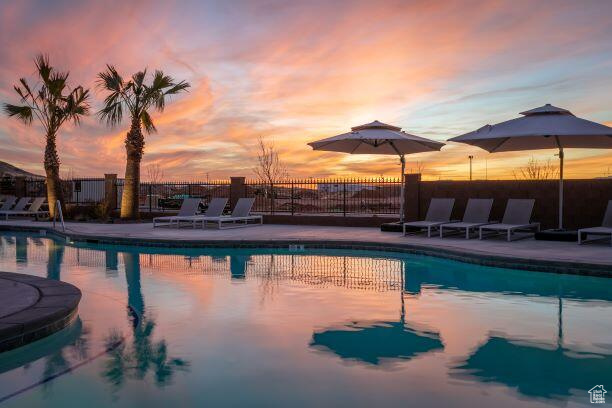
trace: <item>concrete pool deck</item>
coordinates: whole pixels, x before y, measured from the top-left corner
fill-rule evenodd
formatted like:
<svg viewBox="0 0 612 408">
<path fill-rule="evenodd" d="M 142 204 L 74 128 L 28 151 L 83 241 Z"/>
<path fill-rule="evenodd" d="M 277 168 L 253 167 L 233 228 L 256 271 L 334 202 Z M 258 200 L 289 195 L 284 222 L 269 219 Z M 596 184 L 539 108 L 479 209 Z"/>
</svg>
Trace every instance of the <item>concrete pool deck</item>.
<svg viewBox="0 0 612 408">
<path fill-rule="evenodd" d="M 54 280 L 16 273 L 0 272 L 0 331 L 0 352 L 6 351 L 21 346 L 49 335 L 65 327 L 71 323 L 75 315 L 81 296 L 80 290 L 70 284 Z"/>
<path fill-rule="evenodd" d="M 481 264 L 550 272 L 583 274 L 612 277 L 612 247 L 609 242 L 590 243 L 580 246 L 576 243 L 566 242 L 537 241 L 530 238 L 507 243 L 503 238 L 493 238 L 484 240 L 456 238 L 427 238 L 421 235 L 404 237 L 401 233 L 383 232 L 376 228 L 278 225 L 268 225 L 219 230 L 213 229 L 169 228 L 165 227 L 153 229 L 151 223 L 118 224 L 66 223 L 66 231 L 62 234 L 60 226 L 54 231 L 71 239 L 124 245 L 197 246 L 284 246 L 292 244 L 302 244 L 307 246 L 369 249 L 426 254 Z M 52 231 L 52 223 L 27 220 L 0 221 L 0 229 L 43 230 Z"/>
</svg>

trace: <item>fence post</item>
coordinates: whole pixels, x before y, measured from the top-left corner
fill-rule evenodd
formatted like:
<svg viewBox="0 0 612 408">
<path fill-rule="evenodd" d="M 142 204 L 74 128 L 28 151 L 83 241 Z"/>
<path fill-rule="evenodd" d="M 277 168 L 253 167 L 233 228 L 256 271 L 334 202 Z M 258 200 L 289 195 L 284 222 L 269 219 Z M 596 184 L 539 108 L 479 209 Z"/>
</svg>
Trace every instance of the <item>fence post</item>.
<svg viewBox="0 0 612 408">
<path fill-rule="evenodd" d="M 347 206 L 346 197 L 346 180 L 344 180 L 343 183 L 343 216 L 346 217 L 347 211 L 346 204 Z"/>
<path fill-rule="evenodd" d="M 239 198 L 246 198 L 246 192 L 245 177 L 230 177 L 231 182 L 230 183 L 230 205 L 233 210 Z"/>
<path fill-rule="evenodd" d="M 294 181 L 291 181 L 291 214 L 293 217 L 294 213 Z"/>
<path fill-rule="evenodd" d="M 117 174 L 104 174 L 104 195 L 105 193 L 104 200 L 105 204 L 109 212 L 113 210 L 117 207 Z"/>
<path fill-rule="evenodd" d="M 270 203 L 271 213 L 273 216 L 274 212 L 274 208 L 275 204 L 274 199 L 274 185 L 272 182 L 270 185 Z"/>
<path fill-rule="evenodd" d="M 22 176 L 19 176 L 15 177 L 15 195 L 18 197 L 25 197 L 26 195 L 26 178 Z"/>
</svg>

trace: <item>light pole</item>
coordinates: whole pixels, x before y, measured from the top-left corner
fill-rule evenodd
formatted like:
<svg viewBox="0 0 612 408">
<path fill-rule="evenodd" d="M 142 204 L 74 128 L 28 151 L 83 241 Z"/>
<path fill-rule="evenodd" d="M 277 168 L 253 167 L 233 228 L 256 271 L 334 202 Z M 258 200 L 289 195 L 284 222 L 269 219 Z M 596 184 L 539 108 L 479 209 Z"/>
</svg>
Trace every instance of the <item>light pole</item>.
<svg viewBox="0 0 612 408">
<path fill-rule="evenodd" d="M 472 165 L 473 155 L 469 155 L 468 157 L 470 162 L 469 171 L 469 180 L 472 181 Z"/>
</svg>

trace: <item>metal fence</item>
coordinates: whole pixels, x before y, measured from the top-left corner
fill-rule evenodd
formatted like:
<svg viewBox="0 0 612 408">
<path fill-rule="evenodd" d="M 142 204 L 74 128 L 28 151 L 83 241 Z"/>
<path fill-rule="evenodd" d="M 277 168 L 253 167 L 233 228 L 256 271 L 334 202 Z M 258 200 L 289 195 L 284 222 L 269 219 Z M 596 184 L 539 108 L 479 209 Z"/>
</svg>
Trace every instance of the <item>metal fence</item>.
<svg viewBox="0 0 612 408">
<path fill-rule="evenodd" d="M 151 212 L 156 211 L 177 210 L 181 205 L 184 198 L 191 197 L 201 198 L 206 202 L 212 198 L 221 197 L 229 198 L 231 194 L 231 184 L 227 181 L 196 181 L 192 182 L 168 182 L 158 183 L 144 182 L 140 184 L 139 201 L 139 207 L 143 210 Z M 124 183 L 124 179 L 118 179 L 116 183 L 117 189 L 117 208 L 121 208 L 121 202 Z"/>
<path fill-rule="evenodd" d="M 102 178 L 77 178 L 79 179 L 62 180 L 62 186 L 64 198 L 67 203 L 74 204 L 94 204 L 102 202 L 105 197 L 105 180 Z M 46 185 L 45 180 L 25 180 L 25 196 L 38 197 L 46 196 Z"/>
<path fill-rule="evenodd" d="M 395 214 L 399 213 L 401 184 L 399 179 L 320 179 L 292 180 L 271 184 L 258 181 L 246 182 L 247 197 L 255 197 L 254 210 L 258 212 L 272 213 L 299 214 L 328 214 L 332 215 L 365 214 Z"/>
<path fill-rule="evenodd" d="M 401 184 L 399 179 L 367 178 L 337 179 L 311 179 L 289 180 L 270 184 L 260 181 L 247 181 L 241 191 L 235 193 L 255 198 L 254 212 L 262 213 L 298 215 L 302 214 L 337 215 L 372 214 L 395 214 L 399 213 Z M 177 210 L 185 197 L 195 197 L 202 198 L 204 202 L 216 197 L 231 197 L 232 185 L 228 180 L 208 181 L 162 182 L 157 183 L 145 182 L 140 183 L 139 205 L 141 210 L 152 212 Z M 77 178 L 62 181 L 66 203 L 77 204 L 94 204 L 103 202 L 105 198 L 105 180 L 101 178 Z M 26 196 L 46 196 L 45 180 L 26 180 Z M 124 183 L 124 179 L 117 179 L 115 186 L 117 193 L 116 208 L 120 208 Z"/>
</svg>

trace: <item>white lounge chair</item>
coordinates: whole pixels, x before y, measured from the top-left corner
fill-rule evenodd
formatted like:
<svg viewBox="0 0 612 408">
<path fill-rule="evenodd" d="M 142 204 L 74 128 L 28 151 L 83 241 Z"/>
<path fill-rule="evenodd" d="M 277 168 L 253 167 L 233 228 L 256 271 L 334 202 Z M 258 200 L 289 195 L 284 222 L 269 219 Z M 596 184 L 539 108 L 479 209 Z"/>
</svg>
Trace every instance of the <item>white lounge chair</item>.
<svg viewBox="0 0 612 408">
<path fill-rule="evenodd" d="M 470 239 L 470 233 L 478 231 L 478 228 L 491 223 L 489 220 L 493 203 L 493 199 L 469 199 L 461 222 L 456 222 L 439 225 L 439 235 L 441 239 L 443 236 L 444 229 L 465 231 L 465 238 Z"/>
<path fill-rule="evenodd" d="M 17 200 L 18 199 L 14 196 L 7 196 L 4 201 L 1 207 L 0 208 L 0 213 L 3 212 L 11 210 Z"/>
<path fill-rule="evenodd" d="M 588 241 L 593 241 L 587 239 L 589 234 L 593 235 L 606 236 L 610 236 L 610 243 L 612 246 L 612 200 L 610 200 L 607 205 L 607 207 L 601 227 L 584 228 L 578 230 L 578 243 L 581 244 Z M 584 233 L 584 239 L 582 238 Z"/>
<path fill-rule="evenodd" d="M 403 236 L 407 235 L 407 227 L 412 228 L 417 228 L 422 231 L 423 229 L 427 229 L 427 236 L 431 238 L 431 232 L 433 228 L 437 228 L 441 225 L 450 222 L 450 219 L 455 200 L 454 198 L 432 198 L 426 215 L 424 221 L 406 222 L 403 225 Z"/>
<path fill-rule="evenodd" d="M 236 204 L 230 216 L 210 217 L 201 217 L 202 225 L 203 228 L 209 223 L 216 225 L 218 229 L 241 227 L 253 225 L 259 225 L 263 224 L 263 217 L 260 215 L 249 215 L 255 200 L 255 198 L 240 198 Z M 249 223 L 249 221 L 256 221 L 256 223 Z"/>
<path fill-rule="evenodd" d="M 10 215 L 17 216 L 34 216 L 37 220 L 38 217 L 50 213 L 47 211 L 41 211 L 40 209 L 46 200 L 46 197 L 36 197 L 32 202 L 28 208 L 23 210 L 19 211 L 16 205 L 15 209 L 3 212 L 7 220 Z"/>
<path fill-rule="evenodd" d="M 176 216 L 169 216 L 157 217 L 153 218 L 153 229 L 159 223 L 171 226 L 176 221 L 178 226 L 177 218 L 189 216 L 193 216 L 197 213 L 201 199 L 199 198 L 185 198 L 182 203 L 178 213 Z"/>
<path fill-rule="evenodd" d="M 193 228 L 195 228 L 197 222 L 202 222 L 208 218 L 214 218 L 221 217 L 225 208 L 227 204 L 228 198 L 212 198 L 204 214 L 200 215 L 188 216 L 183 217 L 179 216 L 175 217 L 175 220 L 180 228 L 180 222 L 190 222 Z"/>
<path fill-rule="evenodd" d="M 479 234 L 479 238 L 483 240 L 483 231 L 493 231 L 497 233 L 504 232 L 507 234 L 507 241 L 511 241 L 513 233 L 520 230 L 521 231 L 529 230 L 540 231 L 540 223 L 532 223 L 531 218 L 535 201 L 534 199 L 509 199 L 507 203 L 504 215 L 501 223 L 490 224 L 485 226 L 480 227 Z"/>
<path fill-rule="evenodd" d="M 5 216 L 5 220 L 8 220 L 9 216 L 16 213 L 23 212 L 28 203 L 30 202 L 31 198 L 29 197 L 23 197 L 19 199 L 19 200 L 12 209 L 8 210 L 4 210 L 0 211 L 0 215 L 4 215 Z"/>
</svg>

